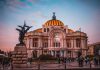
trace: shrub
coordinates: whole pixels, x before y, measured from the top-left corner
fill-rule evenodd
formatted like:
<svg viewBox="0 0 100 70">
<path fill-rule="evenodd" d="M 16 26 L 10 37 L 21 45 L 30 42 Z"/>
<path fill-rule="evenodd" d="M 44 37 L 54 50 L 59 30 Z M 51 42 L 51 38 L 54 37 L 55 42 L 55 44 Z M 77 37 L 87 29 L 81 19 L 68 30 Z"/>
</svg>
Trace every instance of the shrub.
<svg viewBox="0 0 100 70">
<path fill-rule="evenodd" d="M 42 54 L 44 55 L 40 55 L 38 59 L 41 60 L 56 60 L 56 58 L 49 54 Z"/>
<path fill-rule="evenodd" d="M 91 59 L 92 61 L 94 56 L 92 55 L 88 55 L 85 57 L 89 57 L 90 61 Z"/>
</svg>

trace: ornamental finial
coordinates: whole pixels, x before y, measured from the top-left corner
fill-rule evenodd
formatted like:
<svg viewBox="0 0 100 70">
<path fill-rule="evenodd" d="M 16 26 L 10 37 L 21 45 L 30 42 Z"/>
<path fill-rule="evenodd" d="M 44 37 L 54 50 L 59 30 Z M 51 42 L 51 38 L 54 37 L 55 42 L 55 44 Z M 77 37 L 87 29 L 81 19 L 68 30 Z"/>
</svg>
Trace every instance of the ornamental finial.
<svg viewBox="0 0 100 70">
<path fill-rule="evenodd" d="M 55 12 L 53 12 L 53 14 L 52 19 L 55 20 L 56 20 Z"/>
</svg>

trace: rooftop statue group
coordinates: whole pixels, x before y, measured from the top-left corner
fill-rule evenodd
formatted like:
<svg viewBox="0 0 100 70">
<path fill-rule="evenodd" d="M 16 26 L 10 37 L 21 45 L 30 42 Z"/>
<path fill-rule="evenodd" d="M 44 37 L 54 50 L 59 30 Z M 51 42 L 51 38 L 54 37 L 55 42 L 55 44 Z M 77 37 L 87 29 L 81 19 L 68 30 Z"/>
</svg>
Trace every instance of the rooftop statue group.
<svg viewBox="0 0 100 70">
<path fill-rule="evenodd" d="M 28 30 L 30 29 L 32 26 L 27 26 L 26 23 L 24 22 L 24 25 L 23 26 L 18 25 L 19 28 L 16 28 L 17 31 L 19 31 L 19 44 L 16 45 L 25 45 L 24 41 L 25 33 L 27 33 Z M 19 28 L 20 28 L 20 29 Z"/>
</svg>

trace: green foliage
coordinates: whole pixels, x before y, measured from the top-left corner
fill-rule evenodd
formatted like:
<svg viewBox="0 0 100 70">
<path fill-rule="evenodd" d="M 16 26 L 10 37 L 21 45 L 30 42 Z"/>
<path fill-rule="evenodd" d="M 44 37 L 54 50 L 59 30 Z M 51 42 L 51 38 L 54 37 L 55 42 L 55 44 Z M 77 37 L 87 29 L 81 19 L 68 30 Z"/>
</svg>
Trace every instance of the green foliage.
<svg viewBox="0 0 100 70">
<path fill-rule="evenodd" d="M 38 59 L 39 60 L 56 60 L 56 58 L 49 54 L 42 54 L 44 55 L 40 55 Z"/>
<path fill-rule="evenodd" d="M 11 60 L 11 58 L 5 57 L 0 57 L 0 63 L 7 64 L 9 64 Z"/>
<path fill-rule="evenodd" d="M 91 60 L 93 60 L 94 55 L 93 57 L 93 55 L 88 55 L 85 57 L 87 57 Z"/>
</svg>

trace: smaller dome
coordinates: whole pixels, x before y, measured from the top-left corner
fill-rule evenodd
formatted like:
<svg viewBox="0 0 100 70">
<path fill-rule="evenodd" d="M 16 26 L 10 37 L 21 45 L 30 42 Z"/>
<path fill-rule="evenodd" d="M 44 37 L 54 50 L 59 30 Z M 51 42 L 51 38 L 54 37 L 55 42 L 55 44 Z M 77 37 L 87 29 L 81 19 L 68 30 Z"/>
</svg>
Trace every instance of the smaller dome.
<svg viewBox="0 0 100 70">
<path fill-rule="evenodd" d="M 47 21 L 44 25 L 45 26 L 64 26 L 63 22 L 59 21 L 61 20 L 56 20 L 55 12 L 54 14 L 53 12 L 52 20 Z"/>
<path fill-rule="evenodd" d="M 42 28 L 40 28 L 35 30 L 32 32 L 37 32 L 41 33 L 42 32 Z"/>
<path fill-rule="evenodd" d="M 69 29 L 68 28 L 68 33 L 73 33 L 74 31 L 75 30 Z"/>
</svg>

